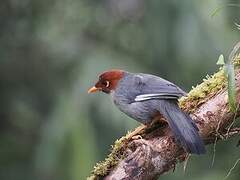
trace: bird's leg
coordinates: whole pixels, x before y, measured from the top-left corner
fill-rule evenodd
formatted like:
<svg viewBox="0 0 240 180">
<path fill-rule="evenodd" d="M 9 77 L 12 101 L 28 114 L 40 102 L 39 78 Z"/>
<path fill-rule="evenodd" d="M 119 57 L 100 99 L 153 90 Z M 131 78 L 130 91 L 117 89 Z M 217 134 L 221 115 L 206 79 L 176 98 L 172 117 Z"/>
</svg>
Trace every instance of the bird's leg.
<svg viewBox="0 0 240 180">
<path fill-rule="evenodd" d="M 151 122 L 150 125 L 151 128 L 154 124 L 160 123 L 160 124 L 164 123 L 164 124 L 168 122 L 163 118 L 164 117 L 160 114 L 156 116 L 155 116 Z"/>
<path fill-rule="evenodd" d="M 161 114 L 159 114 L 155 116 L 149 124 L 148 123 L 146 129 L 145 133 L 147 133 L 155 130 L 161 128 L 166 127 L 167 122 Z"/>
<path fill-rule="evenodd" d="M 135 129 L 135 130 L 127 134 L 126 138 L 129 139 L 142 139 L 142 138 L 141 134 L 150 132 L 158 128 L 159 128 L 159 124 L 160 124 L 160 128 L 161 127 L 167 123 L 167 122 L 163 117 L 161 114 L 157 114 L 151 121 L 151 122 L 144 125 L 145 124 L 143 124 Z"/>
<path fill-rule="evenodd" d="M 143 124 L 138 127 L 133 131 L 128 133 L 126 136 L 127 139 L 135 139 L 133 140 L 138 139 L 142 139 L 142 136 L 139 134 L 142 134 L 146 128 L 146 125 Z"/>
<path fill-rule="evenodd" d="M 150 123 L 144 124 L 143 124 L 138 127 L 133 131 L 127 134 L 126 138 L 129 139 L 134 139 L 134 140 L 138 139 L 142 139 L 142 136 L 139 134 L 143 134 L 144 132 L 153 129 L 151 128 L 157 121 L 157 120 L 155 121 L 151 121 Z"/>
</svg>

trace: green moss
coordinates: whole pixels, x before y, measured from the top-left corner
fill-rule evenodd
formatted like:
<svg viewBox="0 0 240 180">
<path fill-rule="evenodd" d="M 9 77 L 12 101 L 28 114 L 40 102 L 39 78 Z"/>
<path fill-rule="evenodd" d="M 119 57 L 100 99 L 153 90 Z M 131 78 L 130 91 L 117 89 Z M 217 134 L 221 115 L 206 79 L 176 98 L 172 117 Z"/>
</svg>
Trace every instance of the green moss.
<svg viewBox="0 0 240 180">
<path fill-rule="evenodd" d="M 87 180 L 97 180 L 98 179 L 94 174 L 88 177 L 87 176 Z"/>
<path fill-rule="evenodd" d="M 205 98 L 207 97 L 211 97 L 216 94 L 219 90 L 225 88 L 227 84 L 227 80 L 222 67 L 218 72 L 211 76 L 207 76 L 206 79 L 203 79 L 203 82 L 195 87 L 189 92 L 187 97 L 183 97 L 179 100 L 179 104 L 181 108 L 189 112 L 194 112 L 197 107 L 208 100 L 210 98 Z"/>
<path fill-rule="evenodd" d="M 187 97 L 183 97 L 179 100 L 179 104 L 182 109 L 189 112 L 194 112 L 198 106 L 205 102 L 211 97 L 214 95 L 220 90 L 226 87 L 227 85 L 227 79 L 225 75 L 224 70 L 225 69 L 221 68 L 220 69 L 218 72 L 211 76 L 207 76 L 200 85 L 198 85 L 195 87 L 189 92 Z M 240 66 L 240 54 L 237 54 L 235 58 L 233 62 L 236 68 Z"/>
<path fill-rule="evenodd" d="M 97 163 L 94 167 L 94 171 L 93 169 L 92 174 L 91 176 L 86 179 L 90 180 L 95 180 L 99 179 L 99 177 L 107 175 L 107 174 L 120 160 L 124 158 L 124 154 L 123 153 L 127 143 L 128 141 L 127 136 L 128 135 L 124 136 L 118 140 L 117 139 L 112 147 L 112 148 L 111 152 L 104 161 Z"/>
<path fill-rule="evenodd" d="M 240 52 L 238 55 L 237 54 L 233 63 L 234 65 L 239 67 L 240 65 Z"/>
<path fill-rule="evenodd" d="M 224 71 L 222 67 L 218 72 L 211 76 L 207 76 L 206 79 L 203 79 L 203 82 L 195 87 L 189 92 L 187 97 L 183 97 L 179 100 L 179 104 L 181 108 L 189 112 L 194 112 L 198 106 L 205 102 L 211 97 L 215 95 L 218 91 L 226 87 L 227 85 L 227 79 L 224 73 Z M 118 164 L 119 161 L 125 157 L 124 150 L 126 147 L 129 140 L 129 139 L 125 138 L 129 135 L 125 135 L 127 136 L 124 136 L 120 139 L 115 141 L 114 145 L 112 146 L 112 150 L 105 160 L 96 164 L 93 171 L 92 172 L 91 176 L 86 179 L 90 180 L 97 180 L 104 176 L 108 174 L 108 173 L 114 166 Z M 237 55 L 233 63 L 234 63 L 235 67 L 240 66 L 240 54 Z"/>
</svg>

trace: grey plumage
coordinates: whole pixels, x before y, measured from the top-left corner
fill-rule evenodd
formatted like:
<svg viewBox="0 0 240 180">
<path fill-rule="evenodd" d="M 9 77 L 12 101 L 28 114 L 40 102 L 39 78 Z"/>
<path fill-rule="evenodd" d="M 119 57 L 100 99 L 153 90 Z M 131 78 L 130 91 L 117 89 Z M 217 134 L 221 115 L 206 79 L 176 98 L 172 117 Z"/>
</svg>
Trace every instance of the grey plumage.
<svg viewBox="0 0 240 180">
<path fill-rule="evenodd" d="M 188 114 L 184 113 L 178 106 L 176 100 L 162 100 L 160 106 L 158 106 L 159 108 L 160 113 L 167 119 L 169 126 L 173 132 L 175 136 L 186 149 L 189 152 L 196 154 L 203 154 L 206 152 L 203 141 L 199 135 L 197 127 Z"/>
<path fill-rule="evenodd" d="M 121 111 L 127 114 L 127 115 L 140 122 L 146 124 L 151 122 L 157 112 L 159 112 L 167 119 L 169 126 L 173 132 L 176 138 L 184 147 L 188 152 L 196 154 L 201 154 L 205 153 L 205 149 L 204 144 L 202 140 L 199 135 L 197 127 L 190 117 L 180 109 L 177 103 L 177 99 L 182 96 L 186 95 L 186 93 L 178 87 L 172 83 L 159 77 L 153 75 L 145 74 L 136 74 L 125 72 L 123 78 L 119 82 L 117 87 L 112 93 L 113 101 Z"/>
</svg>

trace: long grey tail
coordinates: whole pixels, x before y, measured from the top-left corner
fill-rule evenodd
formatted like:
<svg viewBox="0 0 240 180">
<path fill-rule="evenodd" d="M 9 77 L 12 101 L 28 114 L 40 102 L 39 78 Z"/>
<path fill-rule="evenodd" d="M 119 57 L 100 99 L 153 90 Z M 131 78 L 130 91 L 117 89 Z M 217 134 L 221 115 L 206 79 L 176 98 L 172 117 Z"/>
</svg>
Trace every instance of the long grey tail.
<svg viewBox="0 0 240 180">
<path fill-rule="evenodd" d="M 199 135 L 197 126 L 195 124 L 189 115 L 183 112 L 179 107 L 176 101 L 174 100 L 162 100 L 161 103 L 160 107 L 161 106 L 159 110 L 166 119 L 167 119 L 169 126 L 173 132 L 175 136 L 189 153 L 196 154 L 202 154 L 206 153 L 206 150 L 202 139 Z"/>
</svg>

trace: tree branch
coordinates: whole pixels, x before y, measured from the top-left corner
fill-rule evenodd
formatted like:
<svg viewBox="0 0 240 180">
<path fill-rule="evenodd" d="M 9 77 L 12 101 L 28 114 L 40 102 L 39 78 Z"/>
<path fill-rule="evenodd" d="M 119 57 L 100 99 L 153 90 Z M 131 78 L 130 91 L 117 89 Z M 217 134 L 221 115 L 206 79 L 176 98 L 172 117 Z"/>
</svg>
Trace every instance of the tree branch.
<svg viewBox="0 0 240 180">
<path fill-rule="evenodd" d="M 180 145 L 175 140 L 169 128 L 154 128 L 149 132 L 145 131 L 142 135 L 142 139 L 132 140 L 124 138 L 116 142 L 112 152 L 105 161 L 97 165 L 93 175 L 88 179 L 100 179 L 100 177 L 107 180 L 121 179 L 128 180 L 132 180 L 157 179 L 162 174 L 174 168 L 178 162 L 184 161 L 188 155 Z M 184 111 L 190 112 L 190 115 L 193 119 L 199 128 L 199 131 L 206 144 L 214 143 L 217 139 L 225 139 L 240 133 L 240 128 L 235 128 L 227 129 L 234 122 L 235 118 L 239 117 L 239 113 L 231 112 L 228 103 L 228 96 L 225 76 L 221 69 L 219 72 L 205 81 L 189 93 L 189 97 L 181 100 L 180 105 Z M 237 101 L 239 105 L 240 99 L 240 71 L 236 71 Z"/>
</svg>

